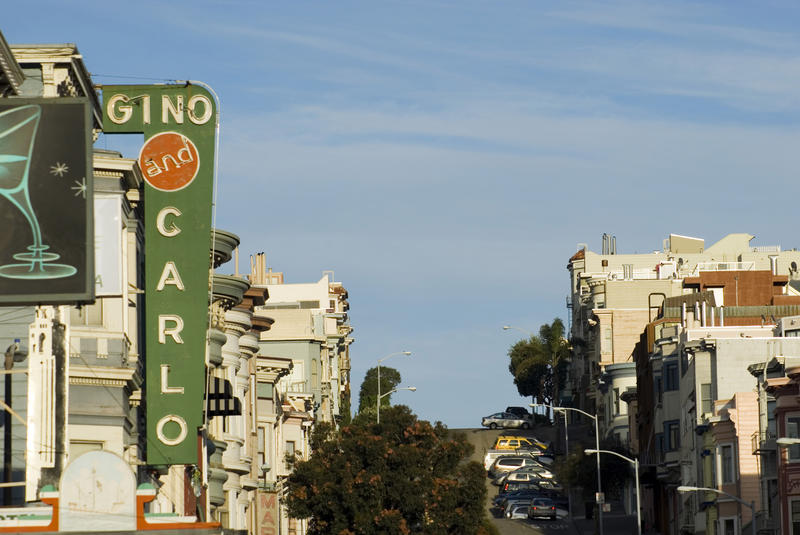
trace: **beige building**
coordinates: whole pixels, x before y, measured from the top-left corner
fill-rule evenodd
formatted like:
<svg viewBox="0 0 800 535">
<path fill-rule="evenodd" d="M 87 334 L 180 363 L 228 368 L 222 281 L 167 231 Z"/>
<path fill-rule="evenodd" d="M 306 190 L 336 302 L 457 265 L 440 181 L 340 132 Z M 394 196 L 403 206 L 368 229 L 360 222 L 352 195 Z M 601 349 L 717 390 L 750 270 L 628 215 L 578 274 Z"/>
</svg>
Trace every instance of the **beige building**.
<svg viewBox="0 0 800 535">
<path fill-rule="evenodd" d="M 336 425 L 350 418 L 350 345 L 352 328 L 349 323 L 347 293 L 341 283 L 332 280 L 332 272 L 325 272 L 318 281 L 310 283 L 285 283 L 283 273 L 266 270 L 264 255 L 253 257 L 249 279 L 254 289 L 265 289 L 269 296 L 264 304 L 255 307 L 254 319 L 267 318 L 274 322 L 269 330 L 260 332 L 255 382 L 257 410 L 258 456 L 262 479 L 257 501 L 270 509 L 278 525 L 261 527 L 279 529 L 280 533 L 304 534 L 307 528 L 306 520 L 289 519 L 281 499 L 285 480 L 291 472 L 285 460 L 288 454 L 307 461 L 310 455 L 310 438 L 315 423 L 326 422 Z"/>
<path fill-rule="evenodd" d="M 707 248 L 702 239 L 672 234 L 664 241 L 660 250 L 644 254 L 616 254 L 616 240 L 604 235 L 603 251 L 599 254 L 583 248 L 571 257 L 567 266 L 571 283 L 568 305 L 571 311 L 570 334 L 574 344 L 570 373 L 561 401 L 600 416 L 603 436 L 616 423 L 607 420 L 609 413 L 600 388 L 605 369 L 609 365 L 633 362 L 633 352 L 647 324 L 656 318 L 665 299 L 693 292 L 693 288 L 685 287 L 684 280 L 698 277 L 700 273 L 740 271 L 770 271 L 788 278 L 784 291 L 789 295 L 798 295 L 795 285 L 800 286 L 800 251 L 781 251 L 780 246 L 750 247 L 753 236 L 748 234 L 730 234 Z M 739 292 L 728 296 L 728 301 L 724 301 L 722 291 L 711 289 L 717 299 L 717 306 L 738 305 Z M 623 382 L 616 385 L 603 385 L 610 391 L 628 386 Z"/>
</svg>

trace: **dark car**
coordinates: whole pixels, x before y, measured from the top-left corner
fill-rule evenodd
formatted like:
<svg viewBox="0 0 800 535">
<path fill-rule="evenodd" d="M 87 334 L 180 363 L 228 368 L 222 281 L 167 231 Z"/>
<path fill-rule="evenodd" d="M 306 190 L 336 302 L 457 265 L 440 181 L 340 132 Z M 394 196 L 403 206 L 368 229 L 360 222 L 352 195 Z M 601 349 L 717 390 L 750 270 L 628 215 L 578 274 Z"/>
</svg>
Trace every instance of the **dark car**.
<svg viewBox="0 0 800 535">
<path fill-rule="evenodd" d="M 533 498 L 535 496 L 543 496 L 540 490 L 532 488 L 528 489 L 523 489 L 510 492 L 506 492 L 500 493 L 493 499 L 493 505 L 500 506 L 504 500 L 508 498 L 512 498 L 523 497 L 529 499 Z"/>
<path fill-rule="evenodd" d="M 548 518 L 552 520 L 556 520 L 556 508 L 555 504 L 551 499 L 542 497 L 534 497 L 529 505 L 528 516 L 530 519 L 543 518 Z"/>
<path fill-rule="evenodd" d="M 525 407 L 514 406 L 510 406 L 506 408 L 505 412 L 513 414 L 523 418 L 529 418 L 532 416 Z"/>
<path fill-rule="evenodd" d="M 505 494 L 518 491 L 525 490 L 540 490 L 541 487 L 537 481 L 521 481 L 517 482 L 507 482 L 499 489 L 498 494 Z"/>
<path fill-rule="evenodd" d="M 541 495 L 553 501 L 557 508 L 565 510 L 569 510 L 569 501 L 567 496 L 557 491 L 553 490 L 543 487 Z"/>
<path fill-rule="evenodd" d="M 495 505 L 499 507 L 501 511 L 501 513 L 505 511 L 507 504 L 512 501 L 527 501 L 537 497 L 544 497 L 539 489 L 526 489 L 507 493 L 506 494 L 497 496 L 494 501 Z"/>
</svg>

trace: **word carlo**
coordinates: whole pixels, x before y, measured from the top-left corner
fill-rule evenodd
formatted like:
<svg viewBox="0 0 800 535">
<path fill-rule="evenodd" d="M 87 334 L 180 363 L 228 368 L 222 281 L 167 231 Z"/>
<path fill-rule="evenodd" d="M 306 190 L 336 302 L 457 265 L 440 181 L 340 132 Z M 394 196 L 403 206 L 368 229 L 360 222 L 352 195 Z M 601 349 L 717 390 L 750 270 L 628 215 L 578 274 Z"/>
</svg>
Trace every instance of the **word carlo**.
<svg viewBox="0 0 800 535">
<path fill-rule="evenodd" d="M 201 94 L 193 95 L 186 100 L 184 95 L 175 95 L 174 99 L 164 93 L 161 97 L 161 122 L 167 125 L 170 121 L 170 116 L 176 124 L 184 124 L 186 116 L 194 125 L 204 125 L 211 119 L 213 112 L 213 107 L 209 98 Z M 141 108 L 143 124 L 151 124 L 152 120 L 151 105 L 151 95 L 146 94 L 132 97 L 122 94 L 114 94 L 108 100 L 106 106 L 107 115 L 110 121 L 119 125 L 124 124 L 131 120 L 134 114 L 134 105 Z"/>
<path fill-rule="evenodd" d="M 186 421 L 178 415 L 168 415 L 161 418 L 156 427 L 157 435 L 160 441 L 167 445 L 178 445 L 186 438 L 188 430 Z M 184 344 L 181 333 L 184 327 L 184 322 L 181 316 L 176 314 L 158 314 L 158 338 L 159 344 L 167 344 L 167 337 L 171 338 L 173 343 Z M 159 211 L 156 221 L 156 227 L 159 233 L 166 238 L 176 237 L 182 231 L 174 221 L 183 214 L 178 208 L 171 206 L 166 206 Z M 171 285 L 181 292 L 186 290 L 177 267 L 173 261 L 167 260 L 164 265 L 155 291 L 162 292 L 167 285 Z M 162 394 L 184 394 L 184 386 L 170 386 L 169 381 L 170 365 L 161 363 L 160 383 Z M 177 437 L 168 437 L 164 432 L 164 426 L 171 422 L 175 423 L 181 428 Z"/>
</svg>

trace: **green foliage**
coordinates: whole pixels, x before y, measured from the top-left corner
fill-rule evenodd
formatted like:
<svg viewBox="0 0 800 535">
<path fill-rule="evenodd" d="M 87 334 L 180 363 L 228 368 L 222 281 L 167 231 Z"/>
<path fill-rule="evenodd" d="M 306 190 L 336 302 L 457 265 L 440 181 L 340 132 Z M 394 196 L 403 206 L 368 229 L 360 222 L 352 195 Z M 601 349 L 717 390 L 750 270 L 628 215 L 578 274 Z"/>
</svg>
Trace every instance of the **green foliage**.
<svg viewBox="0 0 800 535">
<path fill-rule="evenodd" d="M 359 397 L 359 414 L 366 412 L 370 413 L 374 415 L 377 409 L 376 402 L 378 391 L 377 367 L 368 369 L 362 382 Z M 401 376 L 399 371 L 390 367 L 381 366 L 380 371 L 380 389 L 381 395 L 389 392 L 401 383 Z M 390 396 L 386 396 L 381 399 L 381 407 L 390 405 Z"/>
<path fill-rule="evenodd" d="M 345 388 L 340 397 L 340 424 L 344 425 L 348 425 L 352 420 L 351 409 L 351 391 L 349 382 L 345 387 Z"/>
<path fill-rule="evenodd" d="M 309 535 L 335 534 L 362 535 L 428 534 L 433 535 L 491 535 L 484 505 L 486 494 L 484 482 L 485 474 L 480 464 L 466 461 L 473 448 L 462 435 L 450 433 L 441 423 L 432 424 L 420 420 L 404 405 L 381 410 L 381 425 L 365 414 L 357 415 L 352 424 L 337 431 L 331 426 L 318 424 L 312 436 L 312 455 L 308 461 L 297 461 L 287 481 L 287 508 L 292 517 L 309 519 Z"/>
<path fill-rule="evenodd" d="M 566 486 L 583 488 L 584 497 L 589 498 L 593 496 L 597 489 L 597 460 L 595 454 L 587 455 L 583 452 L 582 446 L 576 446 L 570 454 L 563 458 L 557 460 L 554 466 L 554 473 L 561 484 Z M 602 490 L 607 495 L 618 495 L 624 487 L 627 480 L 634 477 L 632 464 L 614 455 L 601 453 L 600 461 Z M 601 443 L 601 449 L 613 451 L 632 458 L 630 453 L 616 445 Z M 590 447 L 594 449 L 594 443 Z"/>
<path fill-rule="evenodd" d="M 520 395 L 525 396 L 534 396 L 539 403 L 552 404 L 557 404 L 558 398 L 558 393 L 564 382 L 570 354 L 570 345 L 564 336 L 565 330 L 563 322 L 557 318 L 550 324 L 541 325 L 538 337 L 533 335 L 530 339 L 519 341 L 510 348 L 508 354 L 510 359 L 509 368 Z"/>
</svg>

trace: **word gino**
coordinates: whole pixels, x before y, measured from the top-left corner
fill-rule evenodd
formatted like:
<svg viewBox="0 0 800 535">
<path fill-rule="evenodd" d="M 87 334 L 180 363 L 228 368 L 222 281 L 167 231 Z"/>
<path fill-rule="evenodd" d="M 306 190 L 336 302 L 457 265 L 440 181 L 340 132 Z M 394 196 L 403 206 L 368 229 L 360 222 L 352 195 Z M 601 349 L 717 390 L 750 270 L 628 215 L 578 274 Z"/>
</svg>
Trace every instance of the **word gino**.
<svg viewBox="0 0 800 535">
<path fill-rule="evenodd" d="M 174 101 L 168 94 L 161 94 L 161 123 L 170 124 L 170 117 L 176 124 L 184 124 L 186 115 L 194 125 L 204 125 L 211 119 L 213 112 L 213 107 L 209 98 L 201 94 L 191 96 L 185 104 L 184 95 L 175 95 Z M 115 124 L 121 125 L 126 123 L 132 119 L 135 105 L 141 108 L 143 125 L 150 125 L 152 120 L 151 107 L 151 95 L 147 94 L 131 97 L 124 94 L 114 94 L 107 100 L 106 110 L 109 120 Z"/>
</svg>

